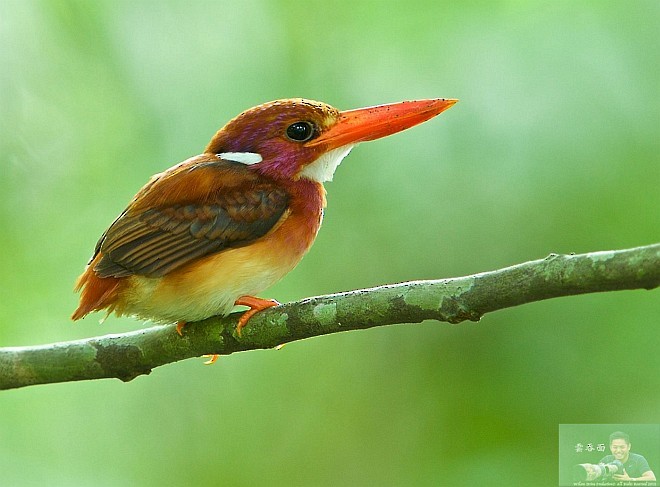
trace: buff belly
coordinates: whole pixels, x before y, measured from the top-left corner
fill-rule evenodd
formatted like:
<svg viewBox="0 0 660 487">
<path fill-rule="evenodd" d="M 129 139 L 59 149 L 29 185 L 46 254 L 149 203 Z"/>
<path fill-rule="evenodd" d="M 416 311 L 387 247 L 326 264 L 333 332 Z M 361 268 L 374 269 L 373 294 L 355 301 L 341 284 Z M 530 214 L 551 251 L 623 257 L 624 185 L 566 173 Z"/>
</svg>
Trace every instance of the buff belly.
<svg viewBox="0 0 660 487">
<path fill-rule="evenodd" d="M 226 315 L 231 311 L 237 298 L 244 295 L 257 295 L 280 279 L 297 265 L 304 253 L 294 254 L 285 248 L 274 248 L 266 241 L 245 247 L 223 251 L 198 263 L 193 263 L 161 278 L 148 278 L 140 276 L 130 277 L 115 310 L 119 314 L 137 315 L 141 318 L 162 322 L 187 321 L 197 321 L 216 315 Z"/>
</svg>

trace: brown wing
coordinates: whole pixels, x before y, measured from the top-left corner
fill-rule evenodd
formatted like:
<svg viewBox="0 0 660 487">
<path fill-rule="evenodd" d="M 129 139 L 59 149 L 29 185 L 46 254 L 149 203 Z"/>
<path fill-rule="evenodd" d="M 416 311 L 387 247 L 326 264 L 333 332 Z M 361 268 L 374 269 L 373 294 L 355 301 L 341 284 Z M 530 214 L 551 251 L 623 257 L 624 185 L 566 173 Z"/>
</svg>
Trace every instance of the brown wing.
<svg viewBox="0 0 660 487">
<path fill-rule="evenodd" d="M 239 163 L 223 160 L 211 155 L 203 155 L 181 164 L 157 176 L 141 190 L 129 206 L 102 236 L 97 245 L 95 255 L 100 252 L 102 256 L 93 268 L 98 277 L 122 277 L 133 275 L 160 277 L 198 258 L 230 248 L 242 246 L 267 234 L 285 214 L 289 200 L 288 194 L 272 182 Z"/>
</svg>

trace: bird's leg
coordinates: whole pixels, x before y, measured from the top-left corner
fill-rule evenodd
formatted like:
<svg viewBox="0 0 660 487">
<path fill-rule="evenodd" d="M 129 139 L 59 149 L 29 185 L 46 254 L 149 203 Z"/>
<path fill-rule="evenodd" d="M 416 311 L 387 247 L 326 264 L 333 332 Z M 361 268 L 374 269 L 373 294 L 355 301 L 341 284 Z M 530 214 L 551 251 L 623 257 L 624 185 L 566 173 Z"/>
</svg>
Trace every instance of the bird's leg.
<svg viewBox="0 0 660 487">
<path fill-rule="evenodd" d="M 203 358 L 207 358 L 210 359 L 203 363 L 206 365 L 210 365 L 214 364 L 217 360 L 219 356 L 218 354 L 210 354 L 208 355 L 203 355 Z M 178 321 L 176 325 L 176 331 L 182 338 L 183 336 L 183 328 L 187 325 L 187 321 Z"/>
<path fill-rule="evenodd" d="M 237 334 L 240 338 L 242 328 L 245 327 L 250 318 L 259 311 L 272 307 L 280 305 L 278 301 L 271 299 L 264 299 L 252 296 L 246 295 L 240 297 L 235 301 L 234 305 L 240 305 L 249 307 L 250 309 L 243 313 L 238 322 L 236 329 Z"/>
<path fill-rule="evenodd" d="M 185 321 L 178 321 L 176 325 L 176 332 L 181 336 L 183 336 L 183 328 L 186 326 L 187 322 Z"/>
<path fill-rule="evenodd" d="M 271 299 L 264 299 L 252 296 L 246 295 L 238 298 L 234 304 L 249 307 L 250 309 L 243 313 L 239 319 L 236 329 L 237 334 L 240 338 L 242 328 L 245 327 L 250 318 L 259 311 L 272 307 L 280 305 L 278 301 Z M 218 354 L 203 355 L 204 358 L 210 358 L 203 364 L 208 365 L 212 365 L 218 360 L 219 356 Z M 183 330 L 187 323 L 186 321 L 177 321 L 176 330 L 179 335 L 183 337 Z"/>
<path fill-rule="evenodd" d="M 239 337 L 241 336 L 241 330 L 247 323 L 250 318 L 256 313 L 264 309 L 279 305 L 280 303 L 275 300 L 270 299 L 266 299 L 250 296 L 241 296 L 233 303 L 236 305 L 248 306 L 250 309 L 243 313 L 239 319 L 236 329 L 236 331 Z M 203 363 L 206 365 L 212 365 L 218 360 L 219 356 L 218 354 L 209 354 L 202 357 L 210 359 Z"/>
</svg>

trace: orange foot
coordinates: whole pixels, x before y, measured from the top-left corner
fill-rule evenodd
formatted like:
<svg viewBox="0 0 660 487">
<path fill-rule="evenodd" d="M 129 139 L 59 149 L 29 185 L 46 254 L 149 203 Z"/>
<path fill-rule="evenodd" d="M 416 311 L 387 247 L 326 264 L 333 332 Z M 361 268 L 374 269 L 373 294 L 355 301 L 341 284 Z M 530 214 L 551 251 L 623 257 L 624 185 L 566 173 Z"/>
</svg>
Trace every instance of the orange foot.
<svg viewBox="0 0 660 487">
<path fill-rule="evenodd" d="M 205 362 L 204 361 L 204 365 L 211 365 L 215 363 L 218 359 L 219 358 L 219 354 L 209 354 L 201 356 L 204 358 L 206 358 L 210 359 Z"/>
<path fill-rule="evenodd" d="M 258 312 L 268 308 L 280 305 L 280 303 L 275 300 L 258 298 L 253 296 L 246 295 L 238 298 L 234 304 L 237 305 L 248 306 L 250 309 L 243 313 L 243 315 L 239 318 L 236 330 L 238 336 L 240 337 L 242 328 L 245 327 L 251 317 Z"/>
<path fill-rule="evenodd" d="M 210 355 L 203 355 L 204 358 L 208 358 L 210 359 L 203 363 L 206 365 L 210 365 L 215 363 L 218 359 L 219 355 L 217 354 L 212 354 Z M 176 331 L 180 336 L 184 336 L 182 332 L 184 327 L 188 324 L 187 323 L 186 321 L 178 321 L 176 327 Z"/>
<path fill-rule="evenodd" d="M 183 328 L 186 326 L 187 322 L 185 321 L 178 321 L 176 325 L 176 332 L 181 336 L 183 336 Z"/>
</svg>

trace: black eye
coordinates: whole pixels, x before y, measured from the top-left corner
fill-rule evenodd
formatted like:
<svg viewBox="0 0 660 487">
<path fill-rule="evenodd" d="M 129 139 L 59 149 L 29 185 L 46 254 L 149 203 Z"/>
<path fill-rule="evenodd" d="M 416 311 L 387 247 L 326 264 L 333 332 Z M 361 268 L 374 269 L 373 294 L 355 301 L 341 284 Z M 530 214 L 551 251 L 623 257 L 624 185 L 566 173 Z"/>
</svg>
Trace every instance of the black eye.
<svg viewBox="0 0 660 487">
<path fill-rule="evenodd" d="M 306 141 L 310 139 L 314 133 L 314 128 L 312 124 L 308 122 L 304 121 L 300 121 L 292 124 L 286 129 L 286 136 L 292 140 L 301 142 Z"/>
</svg>

